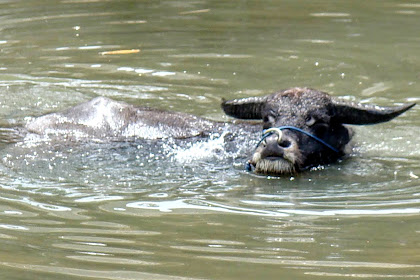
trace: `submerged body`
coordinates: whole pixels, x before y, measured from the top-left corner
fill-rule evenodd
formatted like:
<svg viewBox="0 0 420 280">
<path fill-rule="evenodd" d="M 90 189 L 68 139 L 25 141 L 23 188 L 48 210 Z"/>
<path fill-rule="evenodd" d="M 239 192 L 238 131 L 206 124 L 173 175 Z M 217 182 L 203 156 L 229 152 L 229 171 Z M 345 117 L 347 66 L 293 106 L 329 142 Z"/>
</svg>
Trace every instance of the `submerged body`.
<svg viewBox="0 0 420 280">
<path fill-rule="evenodd" d="M 67 137 L 124 140 L 131 138 L 152 139 L 177 138 L 187 138 L 199 136 L 218 129 L 222 124 L 195 116 L 183 113 L 163 111 L 144 107 L 138 107 L 122 102 L 115 101 L 105 97 L 97 97 L 87 102 L 68 109 L 62 112 L 48 114 L 34 119 L 26 124 L 26 128 L 29 132 L 46 135 L 59 135 Z"/>
<path fill-rule="evenodd" d="M 222 107 L 226 114 L 241 119 L 253 119 L 262 120 L 262 127 L 249 122 L 234 123 L 230 122 L 217 122 L 184 113 L 170 112 L 135 106 L 103 97 L 99 97 L 61 112 L 48 114 L 34 119 L 27 123 L 25 127 L 29 132 L 44 135 L 50 135 L 73 139 L 108 139 L 114 141 L 125 141 L 129 139 L 193 139 L 197 137 L 207 137 L 214 133 L 251 133 L 255 135 L 264 128 L 264 135 L 251 157 L 249 164 L 257 173 L 277 175 L 296 173 L 313 166 L 334 162 L 347 153 L 346 148 L 352 137 L 352 130 L 343 124 L 372 124 L 390 120 L 411 108 L 414 104 L 398 107 L 382 107 L 343 103 L 332 99 L 328 94 L 308 88 L 293 88 L 263 97 L 254 97 L 222 102 Z"/>
</svg>

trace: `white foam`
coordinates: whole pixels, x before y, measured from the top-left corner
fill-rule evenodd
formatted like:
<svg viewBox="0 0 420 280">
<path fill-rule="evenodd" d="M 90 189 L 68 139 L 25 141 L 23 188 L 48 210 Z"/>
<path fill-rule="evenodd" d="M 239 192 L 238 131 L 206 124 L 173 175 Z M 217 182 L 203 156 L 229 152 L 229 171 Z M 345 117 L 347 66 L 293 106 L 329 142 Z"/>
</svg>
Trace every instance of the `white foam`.
<svg viewBox="0 0 420 280">
<path fill-rule="evenodd" d="M 183 148 L 179 147 L 174 150 L 173 153 L 175 160 L 181 163 L 189 163 L 201 159 L 211 158 L 217 155 L 216 154 L 221 152 L 225 152 L 225 137 L 227 133 L 225 132 L 220 135 L 221 136 L 211 137 L 210 139 L 193 143 L 187 148 Z"/>
</svg>

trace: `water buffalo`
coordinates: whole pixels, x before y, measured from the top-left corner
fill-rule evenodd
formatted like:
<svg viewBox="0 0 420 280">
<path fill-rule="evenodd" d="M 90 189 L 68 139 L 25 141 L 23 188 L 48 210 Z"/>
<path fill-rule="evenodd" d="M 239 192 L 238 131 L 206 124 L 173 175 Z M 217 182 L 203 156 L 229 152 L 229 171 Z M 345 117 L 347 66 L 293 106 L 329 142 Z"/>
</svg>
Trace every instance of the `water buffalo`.
<svg viewBox="0 0 420 280">
<path fill-rule="evenodd" d="M 293 88 L 263 97 L 253 97 L 222 102 L 222 107 L 225 113 L 236 118 L 262 120 L 264 133 L 249 162 L 249 166 L 258 173 L 278 175 L 296 173 L 313 166 L 334 162 L 346 153 L 346 146 L 352 138 L 352 130 L 342 124 L 372 124 L 388 121 L 406 111 L 416 104 L 410 104 L 393 108 L 344 103 L 333 99 L 326 93 L 307 88 Z M 31 120 L 26 125 L 26 130 L 32 133 L 53 135 L 69 138 L 91 138 L 124 141 L 129 138 L 156 139 L 172 138 L 181 139 L 193 139 L 228 130 L 255 134 L 259 131 L 254 124 L 243 122 L 218 122 L 183 113 L 164 111 L 142 107 L 138 107 L 103 97 L 97 97 L 88 102 L 76 106 L 61 112 L 48 114 Z"/>
<path fill-rule="evenodd" d="M 351 129 L 343 124 L 365 125 L 385 122 L 394 118 L 413 107 L 416 104 L 409 104 L 397 107 L 383 107 L 342 102 L 335 99 L 326 93 L 308 88 L 292 88 L 262 97 L 253 97 L 222 102 L 222 107 L 226 114 L 241 119 L 255 119 L 262 120 L 265 132 L 249 163 L 249 168 L 255 168 L 256 173 L 280 175 L 299 172 L 310 167 L 334 162 L 346 154 L 346 148 L 352 137 L 353 133 Z"/>
</svg>

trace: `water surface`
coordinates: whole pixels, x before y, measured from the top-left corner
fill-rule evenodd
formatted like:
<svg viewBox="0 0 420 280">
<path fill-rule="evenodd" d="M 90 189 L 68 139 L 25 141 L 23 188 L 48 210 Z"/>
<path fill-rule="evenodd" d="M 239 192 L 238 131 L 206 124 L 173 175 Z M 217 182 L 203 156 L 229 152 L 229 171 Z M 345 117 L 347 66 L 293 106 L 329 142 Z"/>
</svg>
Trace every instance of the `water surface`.
<svg viewBox="0 0 420 280">
<path fill-rule="evenodd" d="M 13 128 L 23 125 L 29 118 L 64 109 L 98 96 L 105 96 L 137 105 L 184 112 L 220 121 L 230 120 L 220 110 L 220 99 L 262 95 L 291 86 L 310 86 L 353 101 L 383 105 L 420 101 L 419 5 L 413 2 L 399 1 L 130 1 L 65 0 L 49 2 L 31 1 L 0 1 L 0 239 L 0 279 L 265 279 L 401 279 L 420 278 L 419 228 L 420 200 L 420 111 L 417 107 L 391 122 L 367 127 L 356 127 L 355 148 L 349 158 L 339 163 L 319 168 L 294 177 L 274 178 L 249 174 L 242 169 L 259 136 L 242 137 L 239 145 L 233 147 L 227 135 L 214 135 L 209 139 L 185 143 L 169 140 L 158 143 L 147 141 L 120 143 L 95 142 L 74 144 L 63 141 L 41 141 L 35 137 L 22 141 Z"/>
</svg>

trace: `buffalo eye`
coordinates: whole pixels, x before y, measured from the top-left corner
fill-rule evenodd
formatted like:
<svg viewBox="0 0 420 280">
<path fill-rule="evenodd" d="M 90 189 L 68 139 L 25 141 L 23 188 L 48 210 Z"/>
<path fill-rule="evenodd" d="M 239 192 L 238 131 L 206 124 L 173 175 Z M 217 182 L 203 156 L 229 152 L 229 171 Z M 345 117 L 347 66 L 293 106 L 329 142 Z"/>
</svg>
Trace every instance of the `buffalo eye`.
<svg viewBox="0 0 420 280">
<path fill-rule="evenodd" d="M 266 116 L 264 116 L 263 120 L 265 123 L 272 122 L 274 118 L 272 117 L 274 116 L 268 115 Z"/>
<path fill-rule="evenodd" d="M 269 110 L 268 114 L 263 117 L 263 122 L 266 123 L 274 123 L 277 115 L 275 111 L 273 110 Z"/>
<path fill-rule="evenodd" d="M 271 114 L 264 116 L 263 119 L 264 125 L 263 123 L 263 128 L 266 129 L 272 127 L 273 124 L 274 126 L 275 120 L 275 116 L 274 116 Z"/>
<path fill-rule="evenodd" d="M 312 126 L 316 123 L 316 119 L 312 116 L 310 115 L 306 117 L 305 121 L 306 125 L 310 127 L 311 126 Z"/>
</svg>

